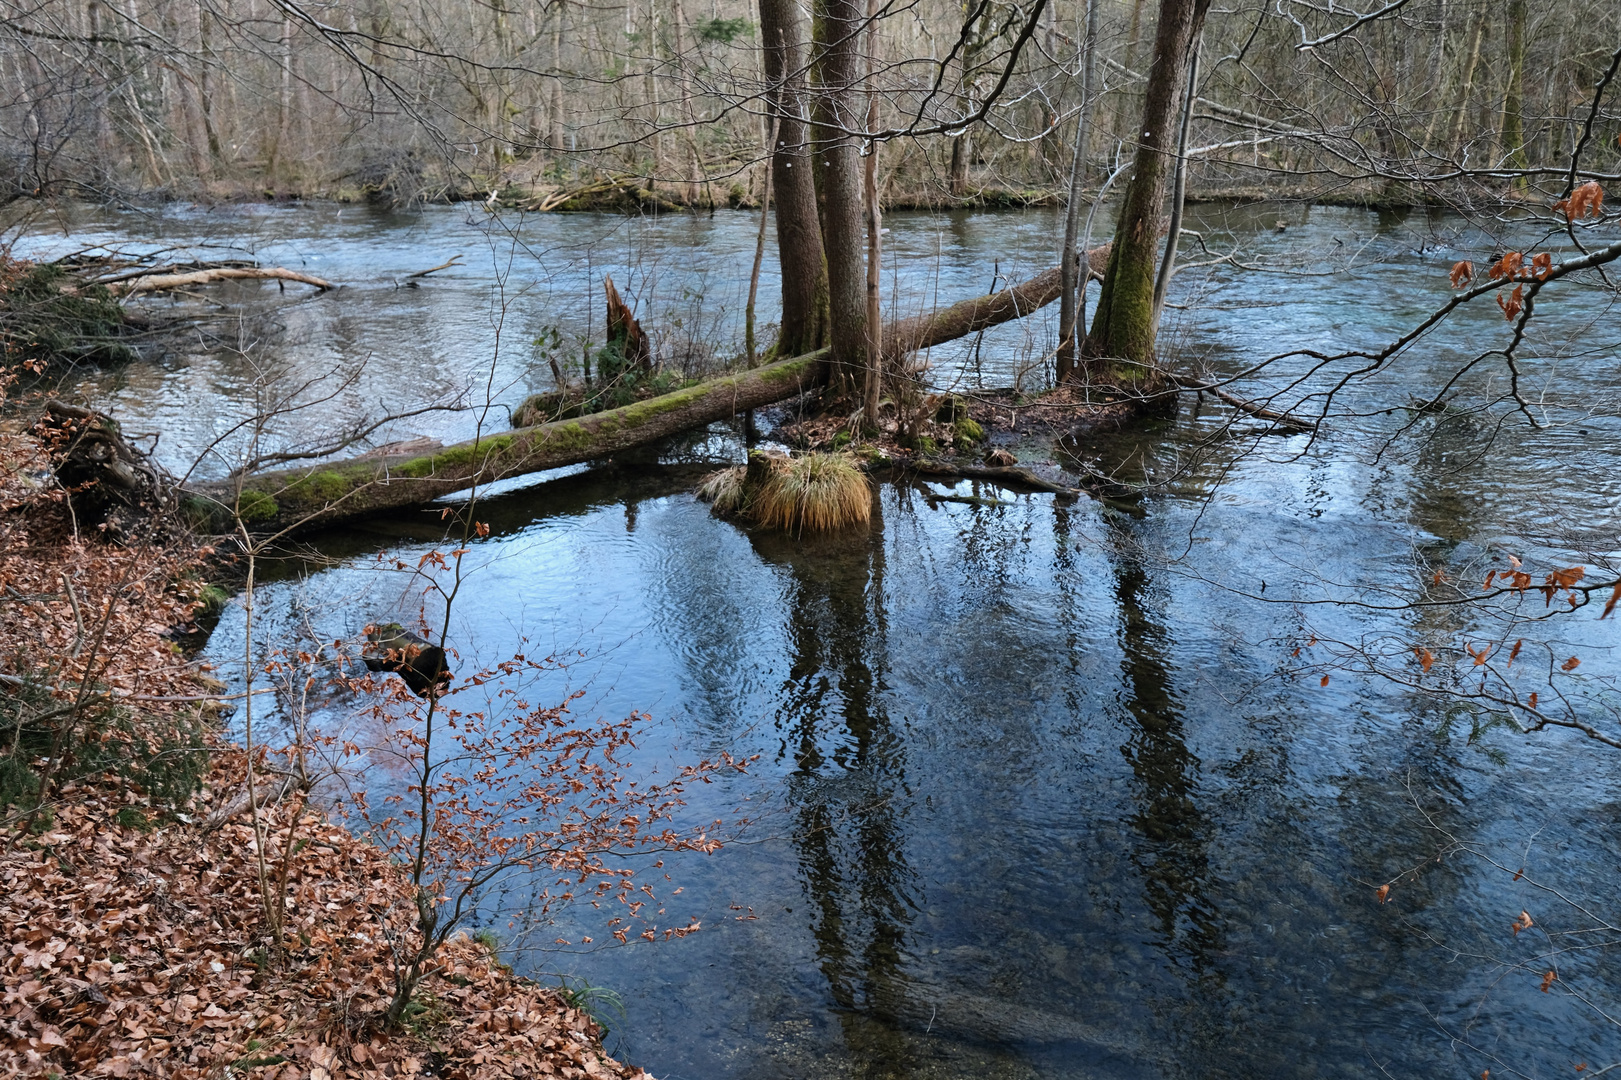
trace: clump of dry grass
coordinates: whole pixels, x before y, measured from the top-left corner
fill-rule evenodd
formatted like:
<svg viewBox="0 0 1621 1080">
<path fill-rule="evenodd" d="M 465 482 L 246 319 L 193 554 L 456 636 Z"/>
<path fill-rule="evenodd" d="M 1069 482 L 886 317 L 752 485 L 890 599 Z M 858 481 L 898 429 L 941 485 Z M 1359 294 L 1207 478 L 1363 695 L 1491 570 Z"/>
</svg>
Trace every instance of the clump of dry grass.
<svg viewBox="0 0 1621 1080">
<path fill-rule="evenodd" d="M 723 515 L 736 513 L 744 509 L 747 494 L 745 483 L 747 467 L 740 465 L 719 471 L 708 476 L 699 485 L 696 492 L 698 498 L 712 503 L 716 513 Z"/>
<path fill-rule="evenodd" d="M 871 513 L 871 496 L 866 476 L 849 455 L 832 453 L 813 453 L 774 464 L 768 478 L 752 495 L 748 513 L 760 526 L 793 532 L 830 531 L 850 525 L 868 523 Z"/>
<path fill-rule="evenodd" d="M 696 490 L 699 498 L 711 502 L 718 514 L 744 516 L 762 527 L 792 532 L 829 531 L 871 520 L 871 496 L 866 476 L 849 454 L 813 453 L 794 458 L 758 452 L 751 454 L 751 464 L 724 469 L 705 478 Z"/>
</svg>

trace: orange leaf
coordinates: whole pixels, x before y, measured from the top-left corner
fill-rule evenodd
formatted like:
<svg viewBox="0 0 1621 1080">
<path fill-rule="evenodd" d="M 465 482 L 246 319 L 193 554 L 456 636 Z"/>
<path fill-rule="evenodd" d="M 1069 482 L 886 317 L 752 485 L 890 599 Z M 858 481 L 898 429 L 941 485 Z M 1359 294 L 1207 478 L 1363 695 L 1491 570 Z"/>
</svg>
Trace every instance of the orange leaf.
<svg viewBox="0 0 1621 1080">
<path fill-rule="evenodd" d="M 1383 884 L 1376 891 L 1376 896 L 1381 904 L 1386 902 L 1391 888 L 1390 884 Z"/>
<path fill-rule="evenodd" d="M 1435 659 L 1432 653 L 1425 648 L 1419 647 L 1414 650 L 1422 669 L 1425 673 L 1429 672 L 1433 664 Z"/>
<path fill-rule="evenodd" d="M 1513 251 L 1504 254 L 1498 262 L 1491 267 L 1489 274 L 1491 280 L 1512 279 L 1518 276 L 1523 262 L 1523 256 L 1521 252 Z"/>
<path fill-rule="evenodd" d="M 1523 645 L 1523 639 L 1517 640 L 1511 651 L 1508 663 L 1509 667 L 1517 657 Z"/>
<path fill-rule="evenodd" d="M 1506 298 L 1500 293 L 1497 297 L 1497 301 L 1507 320 L 1512 321 L 1523 311 L 1523 285 L 1517 285 L 1511 294 Z"/>
<path fill-rule="evenodd" d="M 1537 707 L 1538 696 L 1537 692 L 1532 692 L 1529 697 L 1528 702 L 1528 707 L 1534 711 Z"/>
<path fill-rule="evenodd" d="M 1538 254 L 1532 259 L 1532 275 L 1539 280 L 1545 280 L 1551 271 L 1552 266 L 1551 253 L 1544 252 Z"/>
<path fill-rule="evenodd" d="M 1488 573 L 1483 586 L 1483 591 L 1489 591 L 1498 573 L 1495 569 Z"/>
<path fill-rule="evenodd" d="M 1453 265 L 1449 276 L 1453 289 L 1460 289 L 1466 286 L 1471 282 L 1474 270 L 1472 262 L 1468 261 L 1459 261 Z"/>
<path fill-rule="evenodd" d="M 1523 867 L 1518 870 L 1514 873 L 1512 880 L 1517 882 L 1523 876 L 1524 872 L 1524 868 Z"/>
<path fill-rule="evenodd" d="M 1545 973 L 1542 979 L 1541 988 L 1542 992 L 1547 993 L 1553 983 L 1557 978 L 1556 972 L 1551 969 Z"/>
<path fill-rule="evenodd" d="M 1581 662 L 1578 657 L 1572 656 L 1561 664 L 1561 670 L 1569 672 L 1575 669 Z"/>
<path fill-rule="evenodd" d="M 1520 931 L 1531 928 L 1534 924 L 1531 918 L 1527 912 L 1523 910 L 1511 925 L 1514 935 L 1517 936 Z"/>
<path fill-rule="evenodd" d="M 1569 221 L 1590 216 L 1600 216 L 1603 202 L 1603 190 L 1597 181 L 1588 181 L 1573 191 L 1569 196 L 1554 203 L 1552 209 L 1557 212 L 1563 212 Z"/>
<path fill-rule="evenodd" d="M 1621 580 L 1618 580 L 1614 589 L 1604 608 L 1600 618 L 1602 619 L 1608 617 L 1621 599 Z"/>
<path fill-rule="evenodd" d="M 1329 676 L 1325 674 L 1321 679 L 1320 686 L 1325 687 L 1329 684 L 1330 680 Z"/>
<path fill-rule="evenodd" d="M 1466 643 L 1465 648 L 1469 655 L 1474 658 L 1474 666 L 1482 666 L 1493 649 L 1491 645 L 1483 645 L 1478 653 Z"/>
<path fill-rule="evenodd" d="M 1579 566 L 1556 571 L 1549 574 L 1545 583 L 1561 588 L 1570 588 L 1580 580 L 1585 574 L 1585 568 Z"/>
</svg>

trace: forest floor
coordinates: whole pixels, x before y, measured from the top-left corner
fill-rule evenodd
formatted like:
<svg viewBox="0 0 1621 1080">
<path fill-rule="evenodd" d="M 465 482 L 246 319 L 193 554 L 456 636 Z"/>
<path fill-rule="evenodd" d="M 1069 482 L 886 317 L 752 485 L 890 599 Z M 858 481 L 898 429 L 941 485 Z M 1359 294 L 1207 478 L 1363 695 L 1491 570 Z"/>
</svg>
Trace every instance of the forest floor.
<svg viewBox="0 0 1621 1080">
<path fill-rule="evenodd" d="M 66 503 L 44 480 L 48 462 L 25 426 L 0 419 L 0 990 L 0 1075 L 83 1077 L 248 1075 L 266 1080 L 408 1077 L 646 1077 L 607 1057 L 596 1022 L 558 992 L 514 976 L 485 945 L 460 935 L 445 945 L 400 1028 L 387 1030 L 378 1022 L 394 990 L 391 938 L 416 916 L 406 871 L 290 787 L 259 807 L 270 894 L 283 900 L 283 933 L 266 934 L 259 861 L 246 793 L 247 755 L 220 730 L 220 687 L 187 658 L 179 641 L 194 637 L 211 551 L 180 535 L 120 547 L 79 531 Z"/>
</svg>

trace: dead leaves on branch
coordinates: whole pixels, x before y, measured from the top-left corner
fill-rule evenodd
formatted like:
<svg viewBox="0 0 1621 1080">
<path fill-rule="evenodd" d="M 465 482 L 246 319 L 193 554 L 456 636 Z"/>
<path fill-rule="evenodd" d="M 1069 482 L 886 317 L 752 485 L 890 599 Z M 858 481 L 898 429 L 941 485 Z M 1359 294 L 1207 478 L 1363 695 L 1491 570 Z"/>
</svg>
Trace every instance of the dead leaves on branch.
<svg viewBox="0 0 1621 1080">
<path fill-rule="evenodd" d="M 1578 187 L 1568 196 L 1552 204 L 1552 210 L 1564 214 L 1568 223 L 1580 219 L 1601 217 L 1604 195 L 1603 190 L 1597 181 L 1590 180 Z"/>
<path fill-rule="evenodd" d="M 1547 281 L 1553 269 L 1552 255 L 1548 252 L 1541 252 L 1529 257 L 1521 251 L 1508 251 L 1489 267 L 1488 280 L 1505 284 Z M 1565 215 L 1568 222 L 1601 216 L 1604 195 L 1601 186 L 1594 180 L 1579 186 L 1570 196 L 1553 203 L 1552 209 Z M 1499 292 L 1496 300 L 1506 319 L 1512 323 L 1524 312 L 1527 298 L 1523 284 L 1516 284 L 1510 293 Z M 1448 275 L 1452 290 L 1463 290 L 1472 285 L 1475 279 L 1475 267 L 1473 261 L 1461 260 L 1453 263 Z"/>
</svg>

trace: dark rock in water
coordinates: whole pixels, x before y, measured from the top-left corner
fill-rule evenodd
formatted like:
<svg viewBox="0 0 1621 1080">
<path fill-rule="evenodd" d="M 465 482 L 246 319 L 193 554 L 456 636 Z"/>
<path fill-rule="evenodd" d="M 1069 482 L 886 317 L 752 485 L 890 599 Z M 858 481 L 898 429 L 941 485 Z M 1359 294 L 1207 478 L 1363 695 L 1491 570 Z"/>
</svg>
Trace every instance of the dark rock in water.
<svg viewBox="0 0 1621 1080">
<path fill-rule="evenodd" d="M 368 670 L 375 672 L 391 672 L 399 675 L 413 693 L 423 698 L 443 690 L 451 678 L 444 649 L 407 630 L 397 623 L 369 625 L 366 630 L 367 644 L 361 657 Z"/>
</svg>

